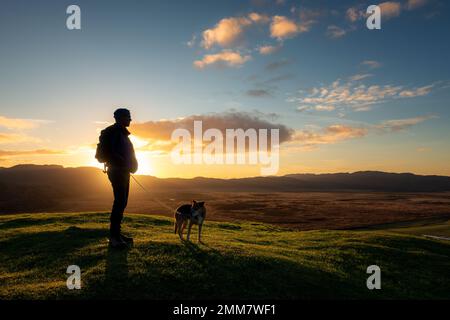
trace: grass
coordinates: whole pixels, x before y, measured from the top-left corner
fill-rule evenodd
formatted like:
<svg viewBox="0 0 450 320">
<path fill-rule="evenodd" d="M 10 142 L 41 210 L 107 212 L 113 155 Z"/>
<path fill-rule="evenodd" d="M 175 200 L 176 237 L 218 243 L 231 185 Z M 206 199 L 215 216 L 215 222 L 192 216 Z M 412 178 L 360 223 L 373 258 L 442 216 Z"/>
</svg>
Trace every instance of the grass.
<svg viewBox="0 0 450 320">
<path fill-rule="evenodd" d="M 405 223 L 394 224 L 394 226 L 387 227 L 384 229 L 397 233 L 403 233 L 421 236 L 427 235 L 448 238 L 450 238 L 450 218 L 430 218 L 432 219 L 427 219 Z"/>
<path fill-rule="evenodd" d="M 0 299 L 234 299 L 317 299 L 450 299 L 450 242 L 424 238 L 420 236 L 384 230 L 354 231 L 314 231 L 302 232 L 260 223 L 243 222 L 237 223 L 207 221 L 204 228 L 204 244 L 198 244 L 194 235 L 192 243 L 182 242 L 173 233 L 172 220 L 165 217 L 127 214 L 124 223 L 124 231 L 135 238 L 135 245 L 129 250 L 116 251 L 109 249 L 106 241 L 107 235 L 108 217 L 107 213 L 52 214 L 25 214 L 0 216 Z M 73 264 L 80 266 L 82 274 L 82 290 L 68 290 L 66 286 L 66 268 Z M 366 286 L 366 267 L 375 264 L 381 267 L 382 290 L 368 290 Z"/>
</svg>

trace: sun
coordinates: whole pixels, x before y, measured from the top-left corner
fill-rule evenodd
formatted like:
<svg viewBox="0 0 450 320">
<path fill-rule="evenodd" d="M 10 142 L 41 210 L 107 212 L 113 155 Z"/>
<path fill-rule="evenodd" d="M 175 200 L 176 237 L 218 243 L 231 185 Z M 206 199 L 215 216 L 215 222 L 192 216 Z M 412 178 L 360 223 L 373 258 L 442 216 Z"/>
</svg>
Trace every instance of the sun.
<svg viewBox="0 0 450 320">
<path fill-rule="evenodd" d="M 153 169 L 151 163 L 150 156 L 149 158 L 149 153 L 141 151 L 137 151 L 136 153 L 136 157 L 138 162 L 138 169 L 136 173 L 136 174 L 141 175 L 154 175 Z"/>
<path fill-rule="evenodd" d="M 138 169 L 136 174 L 141 175 L 154 175 L 154 169 L 152 165 L 151 154 L 149 151 L 143 150 L 139 150 L 147 145 L 147 141 L 137 138 L 136 136 L 130 135 L 130 139 L 134 145 L 136 156 L 138 163 Z M 94 156 L 95 154 L 95 148 L 89 148 L 80 148 L 80 150 L 86 154 L 86 159 L 90 159 L 87 162 L 89 166 L 95 167 L 100 169 L 104 169 L 104 165 L 96 160 Z"/>
<path fill-rule="evenodd" d="M 135 174 L 146 175 L 152 175 L 154 174 L 153 169 L 151 163 L 150 155 L 148 151 L 138 150 L 145 147 L 148 143 L 148 141 L 142 139 L 134 135 L 130 135 L 130 139 L 133 144 L 136 153 L 136 157 L 138 162 L 138 170 Z"/>
</svg>

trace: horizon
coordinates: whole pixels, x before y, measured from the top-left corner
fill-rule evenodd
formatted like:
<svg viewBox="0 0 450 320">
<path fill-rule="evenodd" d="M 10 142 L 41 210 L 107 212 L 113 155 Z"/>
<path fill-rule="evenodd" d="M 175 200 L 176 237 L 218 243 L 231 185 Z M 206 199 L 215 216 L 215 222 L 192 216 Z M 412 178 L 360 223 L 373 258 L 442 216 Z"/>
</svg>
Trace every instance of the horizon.
<svg viewBox="0 0 450 320">
<path fill-rule="evenodd" d="M 450 177 L 450 175 L 436 175 L 432 174 L 428 175 L 424 174 L 420 174 L 412 172 L 398 172 L 384 171 L 372 170 L 369 169 L 365 170 L 351 171 L 343 172 L 345 171 L 333 172 L 319 172 L 315 173 L 307 172 L 297 172 L 279 175 L 263 176 L 259 175 L 251 176 L 244 176 L 236 178 L 230 178 L 210 177 L 204 176 L 182 177 L 169 176 L 167 177 L 160 177 L 152 175 L 146 174 L 141 174 L 137 173 L 132 175 L 137 176 L 144 176 L 151 177 L 159 179 L 182 179 L 189 180 L 198 178 L 213 179 L 229 180 L 238 179 L 246 179 L 270 177 L 285 177 L 291 175 L 321 175 L 344 174 L 350 174 L 365 173 L 369 172 L 373 173 L 392 174 L 397 174 L 399 175 L 406 174 L 418 176 L 424 176 Z M 81 169 L 86 168 L 100 170 L 104 170 L 96 166 L 66 166 L 59 164 L 52 163 L 46 164 L 22 163 L 7 167 L 0 166 L 0 169 L 11 169 L 15 167 L 27 166 L 46 167 L 44 166 L 53 167 L 62 167 L 62 169 Z"/>
<path fill-rule="evenodd" d="M 305 172 L 315 174 L 373 171 L 450 176 L 450 135 L 448 102 L 450 98 L 450 43 L 443 41 L 450 24 L 444 13 L 450 9 L 450 4 L 432 0 L 408 0 L 381 2 L 382 30 L 367 30 L 365 14 L 369 1 L 321 1 L 231 0 L 211 6 L 209 2 L 152 1 L 128 4 L 116 1 L 76 1 L 81 10 L 81 30 L 67 30 L 67 3 L 12 1 L 5 1 L 0 12 L 1 69 L 0 84 L 0 167 L 22 164 L 56 164 L 71 167 L 91 166 L 102 168 L 93 156 L 100 131 L 113 122 L 112 113 L 118 107 L 129 107 L 133 120 L 130 130 L 139 163 L 138 173 L 163 178 L 191 178 L 199 176 L 213 178 L 236 178 L 260 176 L 261 164 L 175 164 L 169 155 L 174 146 L 170 133 L 179 128 L 193 131 L 193 121 L 202 120 L 205 128 L 230 129 L 280 129 L 279 169 L 276 176 Z"/>
</svg>

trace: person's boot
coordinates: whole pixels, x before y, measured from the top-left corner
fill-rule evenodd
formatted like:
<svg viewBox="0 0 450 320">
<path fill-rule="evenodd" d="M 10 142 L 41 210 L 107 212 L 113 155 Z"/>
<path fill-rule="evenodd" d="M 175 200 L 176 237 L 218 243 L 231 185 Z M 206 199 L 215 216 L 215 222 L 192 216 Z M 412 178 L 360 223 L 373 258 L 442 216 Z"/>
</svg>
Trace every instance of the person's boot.
<svg viewBox="0 0 450 320">
<path fill-rule="evenodd" d="M 133 244 L 133 238 L 131 237 L 126 236 L 122 234 L 120 234 L 120 239 L 126 243 L 129 244 Z"/>
<path fill-rule="evenodd" d="M 120 224 L 119 227 L 112 225 L 110 227 L 110 232 L 109 243 L 112 248 L 119 248 L 117 249 L 125 248 L 127 247 L 127 243 L 123 240 L 121 239 L 120 232 Z"/>
<path fill-rule="evenodd" d="M 128 247 L 126 242 L 125 242 L 119 237 L 115 236 L 111 236 L 109 239 L 109 243 L 112 248 L 121 249 L 127 248 Z"/>
</svg>

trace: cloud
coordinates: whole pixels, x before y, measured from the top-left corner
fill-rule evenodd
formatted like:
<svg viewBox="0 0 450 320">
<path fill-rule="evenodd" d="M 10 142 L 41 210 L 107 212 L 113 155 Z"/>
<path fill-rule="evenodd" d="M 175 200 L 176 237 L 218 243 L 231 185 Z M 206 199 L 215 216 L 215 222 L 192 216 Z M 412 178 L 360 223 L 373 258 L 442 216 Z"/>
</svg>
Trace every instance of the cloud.
<svg viewBox="0 0 450 320">
<path fill-rule="evenodd" d="M 150 150 L 162 153 L 170 152 L 174 145 L 171 139 L 172 132 L 176 129 L 186 129 L 193 134 L 193 127 L 194 121 L 202 121 L 202 129 L 204 133 L 206 129 L 217 128 L 225 137 L 226 129 L 236 129 L 240 128 L 244 130 L 251 129 L 259 130 L 260 129 L 279 129 L 280 144 L 285 142 L 285 147 L 290 150 L 294 150 L 297 148 L 301 150 L 310 150 L 315 148 L 320 145 L 332 144 L 352 139 L 363 138 L 372 132 L 377 133 L 389 133 L 402 131 L 427 120 L 436 117 L 429 115 L 403 119 L 386 120 L 376 124 L 349 125 L 345 124 L 332 124 L 323 128 L 313 129 L 299 129 L 295 130 L 283 124 L 274 122 L 277 116 L 273 114 L 267 114 L 256 111 L 252 113 L 229 111 L 229 112 L 205 114 L 203 115 L 192 115 L 187 117 L 168 120 L 150 121 L 132 124 L 130 131 L 138 138 L 148 142 L 147 145 L 141 146 L 140 150 Z"/>
<path fill-rule="evenodd" d="M 436 117 L 428 115 L 426 116 L 420 116 L 411 118 L 381 121 L 381 123 L 373 125 L 367 125 L 353 126 L 341 124 L 336 124 L 330 125 L 324 128 L 320 128 L 315 130 L 308 129 L 300 130 L 296 130 L 291 140 L 287 143 L 287 147 L 291 149 L 297 149 L 305 151 L 314 150 L 320 145 L 334 144 L 340 142 L 351 139 L 362 138 L 368 135 L 372 132 L 379 133 L 393 133 L 401 131 L 423 122 Z"/>
<path fill-rule="evenodd" d="M 272 18 L 272 22 L 270 26 L 270 33 L 271 37 L 280 40 L 282 40 L 296 36 L 298 33 L 307 31 L 302 28 L 294 21 L 284 16 L 275 16 Z"/>
<path fill-rule="evenodd" d="M 364 18 L 366 15 L 366 13 L 359 8 L 355 7 L 350 7 L 352 8 L 347 9 L 346 14 L 346 19 L 353 23 Z"/>
<path fill-rule="evenodd" d="M 44 120 L 24 119 L 14 118 L 10 118 L 2 116 L 0 116 L 0 127 L 3 127 L 9 129 L 16 130 L 20 130 L 33 129 L 37 127 L 41 124 L 47 123 L 50 121 Z"/>
<path fill-rule="evenodd" d="M 374 76 L 371 74 L 357 74 L 350 77 L 351 82 L 352 81 L 359 81 L 369 77 Z"/>
<path fill-rule="evenodd" d="M 410 98 L 415 97 L 428 95 L 432 90 L 435 85 L 433 84 L 431 85 L 425 86 L 414 89 L 409 90 L 405 90 L 401 91 L 399 95 L 402 97 L 406 97 Z"/>
<path fill-rule="evenodd" d="M 380 7 L 382 19 L 388 19 L 399 16 L 401 12 L 402 8 L 401 4 L 399 2 L 391 1 L 387 1 L 377 5 Z M 346 19 L 352 23 L 354 23 L 367 17 L 367 13 L 365 9 L 363 10 L 361 6 L 355 6 L 347 9 L 345 15 Z"/>
<path fill-rule="evenodd" d="M 400 15 L 401 11 L 401 4 L 398 2 L 391 1 L 387 1 L 387 2 L 380 3 L 379 6 L 381 10 L 381 15 L 382 19 L 388 19 L 396 17 Z"/>
<path fill-rule="evenodd" d="M 94 121 L 93 123 L 98 125 L 102 125 L 102 126 L 104 125 L 109 126 L 107 125 L 112 125 L 113 123 L 109 121 L 96 120 L 98 121 Z"/>
<path fill-rule="evenodd" d="M 59 150 L 37 149 L 39 150 L 0 150 L 0 159 L 2 158 L 18 156 L 27 155 L 51 155 L 64 154 L 67 152 Z"/>
<path fill-rule="evenodd" d="M 332 144 L 351 139 L 365 137 L 368 133 L 368 129 L 363 127 L 354 127 L 346 125 L 338 124 L 334 124 L 318 130 L 297 130 L 294 135 L 291 143 L 288 144 L 295 146 L 295 145 L 299 146 L 301 150 L 308 150 L 315 149 L 319 145 Z"/>
<path fill-rule="evenodd" d="M 421 116 L 412 118 L 400 119 L 390 120 L 384 121 L 374 127 L 375 128 L 384 132 L 395 132 L 404 130 L 418 124 L 430 119 L 435 118 L 436 118 L 436 116 L 430 115 L 424 115 L 426 116 Z"/>
<path fill-rule="evenodd" d="M 20 133 L 0 133 L 0 144 L 25 143 L 24 142 L 38 143 L 42 141 L 41 140 L 37 138 L 33 137 Z"/>
<path fill-rule="evenodd" d="M 245 93 L 249 96 L 254 97 L 270 97 L 271 95 L 269 91 L 264 89 L 251 89 L 253 90 L 249 90 Z"/>
<path fill-rule="evenodd" d="M 254 22 L 255 23 L 259 23 L 266 24 L 270 22 L 270 17 L 264 14 L 261 14 L 253 12 L 248 15 L 248 18 Z"/>
<path fill-rule="evenodd" d="M 361 65 L 369 67 L 371 69 L 376 69 L 381 67 L 383 65 L 379 62 L 374 60 L 366 60 L 362 62 Z"/>
<path fill-rule="evenodd" d="M 288 141 L 293 137 L 294 130 L 282 124 L 272 122 L 265 119 L 264 114 L 260 113 L 232 112 L 225 112 L 221 113 L 215 113 L 203 115 L 193 115 L 183 118 L 171 120 L 150 121 L 141 123 L 134 123 L 130 129 L 134 135 L 144 139 L 164 141 L 170 141 L 172 132 L 176 129 L 181 128 L 186 129 L 192 132 L 194 121 L 202 120 L 203 131 L 212 128 L 218 129 L 225 135 L 226 129 L 236 129 L 240 128 L 246 130 L 252 128 L 256 130 L 263 129 L 279 129 L 279 133 L 280 143 Z"/>
<path fill-rule="evenodd" d="M 265 69 L 269 71 L 273 71 L 288 65 L 292 63 L 292 61 L 287 59 L 283 59 L 278 61 L 272 62 L 266 65 Z"/>
<path fill-rule="evenodd" d="M 317 105 L 313 108 L 315 108 L 315 110 L 320 111 L 331 111 L 335 110 L 335 107 L 330 105 Z"/>
<path fill-rule="evenodd" d="M 347 32 L 346 30 L 334 25 L 330 25 L 329 27 L 328 25 L 327 31 L 326 33 L 328 37 L 334 39 L 339 38 L 345 36 Z"/>
<path fill-rule="evenodd" d="M 214 54 L 208 54 L 204 56 L 201 60 L 194 61 L 194 65 L 196 68 L 203 69 L 208 66 L 214 65 L 223 66 L 238 67 L 243 65 L 243 64 L 251 59 L 251 55 L 242 55 L 238 52 L 227 50 L 222 51 L 222 52 Z"/>
<path fill-rule="evenodd" d="M 298 97 L 289 98 L 287 102 L 293 102 L 298 104 L 297 111 L 326 110 L 333 110 L 338 109 L 341 111 L 345 108 L 350 108 L 354 111 L 370 111 L 371 105 L 384 103 L 392 99 L 409 98 L 424 96 L 430 93 L 435 86 L 435 84 L 425 86 L 417 88 L 404 88 L 403 86 L 383 85 L 367 85 L 352 81 L 343 82 L 339 79 L 328 85 L 313 88 L 307 92 L 303 91 L 298 92 L 302 95 Z M 357 75 L 357 79 L 363 77 L 363 75 Z"/>
<path fill-rule="evenodd" d="M 191 39 L 192 40 L 187 41 L 186 44 L 188 47 L 192 48 L 194 47 L 196 43 L 197 37 L 196 35 L 193 35 Z"/>
<path fill-rule="evenodd" d="M 240 17 L 238 18 L 233 17 L 229 18 L 225 18 L 219 21 L 214 28 L 208 29 L 203 32 L 203 37 L 202 46 L 206 49 L 211 49 L 214 45 L 218 45 L 222 47 L 230 47 L 236 43 L 243 35 L 244 28 L 252 23 L 252 21 L 245 17 Z"/>
<path fill-rule="evenodd" d="M 268 45 L 262 46 L 258 48 L 259 53 L 263 55 L 269 55 L 275 53 L 281 49 L 282 45 L 281 44 L 276 46 Z"/>
<path fill-rule="evenodd" d="M 325 11 L 321 9 L 311 9 L 302 7 L 300 8 L 299 9 L 299 14 L 300 22 L 299 24 L 300 32 L 309 32 L 313 24 L 317 23 L 317 21 L 321 16 L 325 15 Z"/>
<path fill-rule="evenodd" d="M 426 5 L 428 2 L 428 0 L 408 0 L 406 4 L 406 9 L 409 10 L 414 10 L 421 7 Z"/>
<path fill-rule="evenodd" d="M 217 45 L 224 48 L 232 48 L 241 40 L 244 35 L 246 28 L 256 24 L 264 24 L 270 22 L 270 18 L 266 15 L 253 12 L 248 15 L 249 16 L 223 18 L 212 28 L 203 31 L 201 44 L 203 48 L 208 50 Z"/>
<path fill-rule="evenodd" d="M 0 144 L 8 144 L 29 142 L 32 143 L 38 143 L 42 141 L 37 138 L 24 133 L 25 131 L 30 130 L 37 128 L 43 124 L 46 124 L 52 122 L 47 120 L 29 119 L 10 118 L 2 116 L 0 116 L 0 126 L 12 132 L 0 132 Z"/>
<path fill-rule="evenodd" d="M 378 4 L 379 8 L 380 6 L 382 19 L 386 20 L 400 16 L 403 10 L 415 10 L 424 6 L 428 4 L 430 0 L 408 0 L 403 4 L 398 1 L 386 1 Z M 356 23 L 356 22 L 366 18 L 368 15 L 365 9 L 360 5 L 358 5 L 347 9 L 345 14 L 346 20 L 352 23 Z"/>
<path fill-rule="evenodd" d="M 217 47 L 225 49 L 222 53 L 206 54 L 202 60 L 195 61 L 194 65 L 199 68 L 205 67 L 211 59 L 214 61 L 224 61 L 224 52 L 233 52 L 237 54 L 247 49 L 251 51 L 257 50 L 261 55 L 269 55 L 278 51 L 282 48 L 284 40 L 295 36 L 300 33 L 307 32 L 316 21 L 317 17 L 323 14 L 321 10 L 311 10 L 306 8 L 300 11 L 299 17 L 289 18 L 285 16 L 278 15 L 272 16 L 265 14 L 254 12 L 241 16 L 222 18 L 214 27 L 204 30 L 202 33 L 200 44 L 201 48 L 209 51 Z M 269 36 L 278 40 L 279 45 L 267 45 L 255 46 L 245 37 L 252 28 L 259 32 L 263 32 L 265 36 Z M 195 34 L 191 40 L 186 43 L 189 47 L 193 47 L 197 43 Z M 234 66 L 241 63 L 225 63 L 224 66 Z M 259 25 L 263 25 L 265 28 L 255 28 Z M 270 24 L 268 30 L 267 29 L 267 24 Z M 252 48 L 249 48 L 251 44 Z"/>
</svg>

